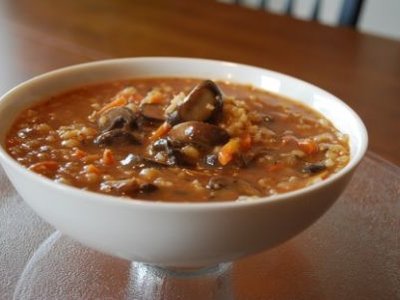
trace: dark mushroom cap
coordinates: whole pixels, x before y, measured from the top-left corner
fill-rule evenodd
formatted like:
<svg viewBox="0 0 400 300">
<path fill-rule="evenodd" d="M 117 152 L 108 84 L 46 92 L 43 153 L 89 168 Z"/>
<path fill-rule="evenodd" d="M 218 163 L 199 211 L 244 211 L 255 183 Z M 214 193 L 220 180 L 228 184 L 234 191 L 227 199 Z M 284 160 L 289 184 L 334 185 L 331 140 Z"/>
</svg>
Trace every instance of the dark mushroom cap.
<svg viewBox="0 0 400 300">
<path fill-rule="evenodd" d="M 133 112 L 133 111 L 126 107 L 116 107 L 109 109 L 99 116 L 97 123 L 100 130 L 104 132 L 115 129 L 123 128 L 127 128 L 134 127 L 137 116 Z"/>
<path fill-rule="evenodd" d="M 222 113 L 223 99 L 222 93 L 216 84 L 210 80 L 205 80 L 194 88 L 188 95 L 182 103 L 178 105 L 175 111 L 170 114 L 167 119 L 169 123 L 173 125 L 181 122 L 192 121 L 198 121 L 211 122 L 218 118 L 218 116 Z"/>
<path fill-rule="evenodd" d="M 326 169 L 326 165 L 322 162 L 318 162 L 320 163 L 315 163 L 307 164 L 303 167 L 302 171 L 305 173 L 309 173 L 313 174 L 318 173 Z"/>
<path fill-rule="evenodd" d="M 181 145 L 176 144 L 174 145 L 169 139 L 165 138 L 161 138 L 153 143 L 151 148 L 154 153 L 164 153 L 163 158 L 164 156 L 164 161 L 157 160 L 146 158 L 148 162 L 154 161 L 160 164 L 169 166 L 182 165 L 195 164 L 189 159 L 181 152 Z"/>
<path fill-rule="evenodd" d="M 205 147 L 211 147 L 217 145 L 224 144 L 228 141 L 230 137 L 226 130 L 215 125 L 207 123 L 195 121 L 190 121 L 175 125 L 168 134 L 168 137 L 171 142 L 175 144 L 190 144 L 199 145 Z"/>
<path fill-rule="evenodd" d="M 155 191 L 158 189 L 156 185 L 147 182 L 143 182 L 135 178 L 128 178 L 128 179 L 104 181 L 101 185 L 101 189 L 105 191 L 117 191 L 122 193 L 128 195 L 132 196 L 138 193 L 150 193 Z"/>
<path fill-rule="evenodd" d="M 112 129 L 114 130 L 105 131 L 95 138 L 94 143 L 101 146 L 115 145 L 130 144 L 141 144 L 139 138 L 132 133 L 123 129 Z"/>
</svg>

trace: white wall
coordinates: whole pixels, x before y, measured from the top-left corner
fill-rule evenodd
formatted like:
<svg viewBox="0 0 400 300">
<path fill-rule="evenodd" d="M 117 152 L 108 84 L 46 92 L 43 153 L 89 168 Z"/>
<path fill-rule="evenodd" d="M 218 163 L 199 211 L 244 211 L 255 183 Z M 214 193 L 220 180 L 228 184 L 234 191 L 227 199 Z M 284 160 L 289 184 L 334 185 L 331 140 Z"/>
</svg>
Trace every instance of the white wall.
<svg viewBox="0 0 400 300">
<path fill-rule="evenodd" d="M 358 25 L 359 30 L 370 33 L 381 35 L 387 37 L 394 38 L 400 40 L 400 0 L 365 0 L 360 16 L 359 20 Z"/>
</svg>

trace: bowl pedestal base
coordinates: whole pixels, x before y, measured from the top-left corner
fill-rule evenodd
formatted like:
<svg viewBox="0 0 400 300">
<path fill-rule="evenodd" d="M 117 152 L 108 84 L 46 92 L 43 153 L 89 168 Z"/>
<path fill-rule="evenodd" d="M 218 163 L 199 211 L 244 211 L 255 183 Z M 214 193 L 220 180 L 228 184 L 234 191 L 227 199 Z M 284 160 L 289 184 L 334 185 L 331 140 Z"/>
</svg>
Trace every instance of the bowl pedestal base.
<svg viewBox="0 0 400 300">
<path fill-rule="evenodd" d="M 193 269 L 175 268 L 166 268 L 133 262 L 131 266 L 130 275 L 130 285 L 132 298 L 144 300 L 151 299 L 190 299 L 194 300 L 209 299 L 216 299 L 221 300 L 233 298 L 231 272 L 232 267 L 231 263 L 225 263 L 210 267 Z"/>
<path fill-rule="evenodd" d="M 49 299 L 93 299 L 122 300 L 126 299 L 143 300 L 172 300 L 181 299 L 202 300 L 206 299 L 215 300 L 233 299 L 232 268 L 232 263 L 225 263 L 210 267 L 196 268 L 166 268 L 115 258 L 85 247 L 56 230 L 36 249 L 22 271 L 16 286 L 13 299 L 22 300 Z"/>
</svg>

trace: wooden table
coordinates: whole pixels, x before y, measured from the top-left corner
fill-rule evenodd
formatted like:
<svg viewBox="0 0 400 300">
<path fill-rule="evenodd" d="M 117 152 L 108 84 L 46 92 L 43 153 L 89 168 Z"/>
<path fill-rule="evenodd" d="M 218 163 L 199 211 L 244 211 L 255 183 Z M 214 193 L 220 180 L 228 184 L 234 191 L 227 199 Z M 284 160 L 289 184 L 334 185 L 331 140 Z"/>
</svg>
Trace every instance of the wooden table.
<svg viewBox="0 0 400 300">
<path fill-rule="evenodd" d="M 4 92 L 19 82 L 46 71 L 72 64 L 101 59 L 134 56 L 182 56 L 221 59 L 260 66 L 298 77 L 326 89 L 344 100 L 357 111 L 366 123 L 370 137 L 370 151 L 348 191 L 327 214 L 309 230 L 295 239 L 275 249 L 238 263 L 235 285 L 240 299 L 311 299 L 400 299 L 400 238 L 398 233 L 400 216 L 399 198 L 400 176 L 399 168 L 381 159 L 381 157 L 400 165 L 400 43 L 342 28 L 329 28 L 321 25 L 211 1 L 112 0 L 52 1 L 9 0 L 0 2 L 0 92 Z M 9 217 L 0 219 L 0 229 L 9 234 L 0 241 L 3 250 L 0 259 L 0 284 L 0 298 L 8 299 L 14 292 L 28 259 L 39 245 L 54 230 L 35 217 L 15 193 L 1 173 L 0 211 Z M 12 223 L 15 237 L 6 230 Z M 118 262 L 122 271 L 126 262 Z M 23 215 L 26 220 L 16 222 Z M 23 239 L 18 235 L 22 231 L 25 235 Z M 112 290 L 118 295 L 116 284 Z M 69 289 L 61 289 L 67 294 Z"/>
</svg>

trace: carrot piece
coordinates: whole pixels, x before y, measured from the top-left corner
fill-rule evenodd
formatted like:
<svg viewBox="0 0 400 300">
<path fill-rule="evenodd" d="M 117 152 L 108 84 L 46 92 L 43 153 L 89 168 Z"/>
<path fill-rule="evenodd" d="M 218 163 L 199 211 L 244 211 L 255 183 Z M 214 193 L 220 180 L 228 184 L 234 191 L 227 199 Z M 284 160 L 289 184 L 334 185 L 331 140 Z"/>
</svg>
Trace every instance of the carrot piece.
<svg viewBox="0 0 400 300">
<path fill-rule="evenodd" d="M 317 143 L 309 139 L 305 139 L 307 140 L 302 140 L 298 141 L 298 144 L 299 148 L 307 154 L 314 154 L 318 152 L 319 151 L 319 147 Z"/>
<path fill-rule="evenodd" d="M 127 104 L 127 100 L 124 98 L 118 98 L 113 101 L 107 104 L 100 109 L 97 114 L 99 114 L 99 115 L 103 113 L 109 109 L 115 107 L 123 106 Z"/>
<path fill-rule="evenodd" d="M 35 172 L 39 173 L 43 173 L 54 172 L 58 169 L 59 165 L 58 162 L 54 161 L 41 161 L 43 162 L 39 162 L 32 165 L 27 169 L 29 169 Z"/>
<path fill-rule="evenodd" d="M 154 141 L 161 137 L 165 135 L 169 132 L 172 127 L 168 122 L 165 122 L 153 132 L 149 139 L 151 140 L 149 141 Z"/>
<path fill-rule="evenodd" d="M 218 160 L 223 166 L 227 164 L 232 160 L 234 156 L 240 149 L 240 140 L 237 138 L 232 138 L 224 145 L 223 145 L 218 154 Z"/>
<path fill-rule="evenodd" d="M 231 138 L 220 150 L 218 154 L 218 159 L 221 164 L 221 165 L 225 165 L 229 163 L 239 151 L 248 151 L 251 147 L 252 143 L 252 139 L 250 135 L 251 134 L 246 134 L 240 138 Z"/>
<path fill-rule="evenodd" d="M 110 149 L 106 148 L 103 153 L 102 159 L 103 163 L 107 165 L 111 165 L 115 163 L 116 161 L 112 152 Z"/>
<path fill-rule="evenodd" d="M 87 172 L 92 173 L 99 174 L 101 173 L 100 169 L 95 166 L 96 165 L 90 164 L 86 166 L 85 169 Z"/>
<path fill-rule="evenodd" d="M 86 152 L 81 150 L 78 147 L 72 155 L 72 157 L 80 159 L 85 158 L 83 157 L 87 156 L 87 153 Z"/>
<path fill-rule="evenodd" d="M 329 173 L 328 171 L 325 171 L 321 173 L 320 176 L 322 179 L 326 179 L 328 177 Z"/>
</svg>

